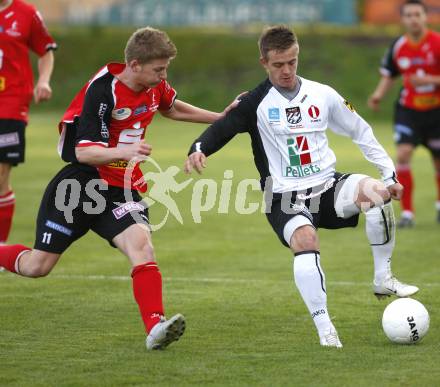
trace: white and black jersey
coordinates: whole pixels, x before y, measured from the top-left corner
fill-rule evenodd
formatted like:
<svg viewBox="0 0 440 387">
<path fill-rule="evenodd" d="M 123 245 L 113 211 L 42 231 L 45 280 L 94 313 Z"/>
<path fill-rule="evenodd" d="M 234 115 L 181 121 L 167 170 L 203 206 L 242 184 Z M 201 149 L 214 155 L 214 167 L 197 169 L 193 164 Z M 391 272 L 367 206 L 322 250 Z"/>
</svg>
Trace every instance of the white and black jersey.
<svg viewBox="0 0 440 387">
<path fill-rule="evenodd" d="M 301 86 L 297 95 L 291 101 L 283 96 L 268 79 L 240 99 L 239 105 L 220 120 L 209 126 L 193 144 L 189 153 L 199 151 L 208 156 L 221 148 L 238 133 L 249 132 L 251 139 L 255 164 L 260 174 L 262 190 L 268 177 L 272 178 L 273 192 L 278 193 L 303 190 L 322 184 L 334 176 L 336 160 L 335 154 L 329 147 L 326 131 L 330 129 L 338 134 L 351 137 L 354 143 L 359 146 L 366 159 L 377 167 L 383 179 L 394 177 L 395 170 L 393 162 L 374 136 L 372 129 L 354 110 L 352 106 L 331 87 L 301 78 Z"/>
</svg>

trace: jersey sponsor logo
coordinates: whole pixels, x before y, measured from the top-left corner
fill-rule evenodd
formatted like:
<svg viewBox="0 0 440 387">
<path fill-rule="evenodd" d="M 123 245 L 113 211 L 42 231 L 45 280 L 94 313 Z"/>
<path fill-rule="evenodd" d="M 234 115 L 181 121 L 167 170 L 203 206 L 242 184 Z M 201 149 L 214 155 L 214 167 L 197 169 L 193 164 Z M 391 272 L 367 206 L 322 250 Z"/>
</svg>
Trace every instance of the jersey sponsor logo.
<svg viewBox="0 0 440 387">
<path fill-rule="evenodd" d="M 401 69 L 406 70 L 411 66 L 411 62 L 410 58 L 406 57 L 400 57 L 402 58 L 398 58 L 397 63 L 398 65 Z"/>
<path fill-rule="evenodd" d="M 113 214 L 118 221 L 120 219 L 129 213 L 131 212 L 138 211 L 142 211 L 144 210 L 144 206 L 138 203 L 134 202 L 127 202 L 116 208 L 112 210 Z"/>
<path fill-rule="evenodd" d="M 134 116 L 144 113 L 148 112 L 148 106 L 146 105 L 143 105 L 136 107 L 133 113 Z"/>
<path fill-rule="evenodd" d="M 425 64 L 425 59 L 422 57 L 414 57 L 413 59 L 412 57 L 411 64 L 416 66 L 420 66 Z"/>
<path fill-rule="evenodd" d="M 279 108 L 269 108 L 268 111 L 269 120 L 272 121 L 280 121 L 280 113 Z"/>
<path fill-rule="evenodd" d="M 73 234 L 73 231 L 70 229 L 66 227 L 52 221 L 48 220 L 46 220 L 45 226 L 52 229 L 64 234 L 70 236 Z"/>
<path fill-rule="evenodd" d="M 345 100 L 343 102 L 346 107 L 352 112 L 353 112 L 354 114 L 355 110 L 353 106 L 349 101 Z"/>
<path fill-rule="evenodd" d="M 125 129 L 120 132 L 117 147 L 121 147 L 129 145 L 135 143 L 139 142 L 142 140 L 142 136 L 145 130 L 145 128 L 141 128 L 141 122 L 137 122 L 133 124 L 133 128 L 131 128 Z"/>
<path fill-rule="evenodd" d="M 109 167 L 118 169 L 135 168 L 133 167 L 137 164 L 136 163 L 135 161 L 131 161 L 120 160 L 112 162 L 106 165 Z"/>
<path fill-rule="evenodd" d="M 12 146 L 20 144 L 19 137 L 18 133 L 14 132 L 15 133 L 9 133 L 0 135 L 0 148 Z"/>
<path fill-rule="evenodd" d="M 5 77 L 0 77 L 0 92 L 5 90 L 6 88 L 6 81 Z"/>
<path fill-rule="evenodd" d="M 430 108 L 435 108 L 439 106 L 440 106 L 440 99 L 439 97 L 434 95 L 429 95 L 431 96 L 415 96 L 413 100 L 414 106 L 418 108 L 425 108 L 423 109 Z"/>
<path fill-rule="evenodd" d="M 112 118 L 116 119 L 117 120 L 123 120 L 127 118 L 131 115 L 132 112 L 130 108 L 118 108 L 120 109 L 113 110 L 112 113 Z"/>
<path fill-rule="evenodd" d="M 294 178 L 309 176 L 316 173 L 320 172 L 321 169 L 317 163 L 312 163 L 307 137 L 303 136 L 298 136 L 294 138 L 288 138 L 287 141 L 289 160 L 289 165 L 285 166 L 284 171 L 284 176 L 287 177 L 296 177 Z"/>
<path fill-rule="evenodd" d="M 313 119 L 312 122 L 316 122 L 319 120 L 317 120 L 320 114 L 320 111 L 318 107 L 314 105 L 311 105 L 308 110 L 308 112 L 309 116 Z"/>
<path fill-rule="evenodd" d="M 285 110 L 288 123 L 295 125 L 302 121 L 302 119 L 300 107 L 296 106 L 297 107 L 286 108 Z"/>
</svg>

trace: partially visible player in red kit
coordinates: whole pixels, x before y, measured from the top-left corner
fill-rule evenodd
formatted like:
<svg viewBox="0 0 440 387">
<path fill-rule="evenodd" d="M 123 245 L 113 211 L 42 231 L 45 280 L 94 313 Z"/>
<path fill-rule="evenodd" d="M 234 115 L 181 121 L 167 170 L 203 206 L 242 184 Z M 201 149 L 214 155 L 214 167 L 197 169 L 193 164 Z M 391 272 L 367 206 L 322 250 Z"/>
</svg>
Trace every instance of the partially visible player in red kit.
<svg viewBox="0 0 440 387">
<path fill-rule="evenodd" d="M 71 103 L 60 124 L 61 133 L 59 150 L 63 159 L 69 162 L 50 182 L 42 199 L 37 220 L 36 240 L 33 249 L 22 245 L 0 246 L 0 265 L 9 271 L 27 277 L 38 277 L 47 275 L 58 261 L 62 253 L 76 240 L 92 230 L 127 256 L 132 266 L 131 272 L 134 297 L 138 305 L 147 333 L 146 345 L 148 350 L 164 348 L 181 336 L 185 327 L 184 317 L 179 313 L 166 321 L 162 299 L 162 280 L 156 260 L 148 224 L 148 210 L 138 192 L 147 190 L 138 164 L 152 152 L 152 147 L 143 141 L 147 127 L 157 110 L 166 117 L 176 120 L 205 123 L 211 123 L 222 117 L 239 102 L 235 101 L 221 114 L 201 109 L 176 99 L 176 92 L 166 80 L 168 66 L 177 53 L 175 46 L 164 32 L 147 27 L 135 32 L 128 41 L 125 51 L 125 64 L 113 63 L 106 65 L 87 83 Z"/>
<path fill-rule="evenodd" d="M 27 124 L 29 107 L 33 95 L 36 103 L 47 100 L 51 97 L 50 80 L 54 62 L 53 50 L 56 49 L 56 44 L 49 34 L 38 11 L 32 6 L 20 0 L 0 0 L 0 243 L 6 242 L 11 226 L 15 203 L 15 197 L 11 187 L 10 178 L 11 167 L 24 162 L 25 144 L 25 128 Z M 35 89 L 33 87 L 33 75 L 29 57 L 30 50 L 39 55 L 38 66 L 39 77 Z"/>
<path fill-rule="evenodd" d="M 401 7 L 401 18 L 406 34 L 395 40 L 383 59 L 381 67 L 381 78 L 375 90 L 369 99 L 368 104 L 372 109 L 377 110 L 382 99 L 394 84 L 396 76 L 403 75 L 403 87 L 396 105 L 394 120 L 395 139 L 397 146 L 397 178 L 404 187 L 404 192 L 401 201 L 402 212 L 398 227 L 410 227 L 414 226 L 413 189 L 413 178 L 410 165 L 414 149 L 420 144 L 424 145 L 431 153 L 436 174 L 437 194 L 436 208 L 437 212 L 437 222 L 440 222 L 440 34 L 427 28 L 427 7 L 421 0 L 407 0 Z"/>
</svg>

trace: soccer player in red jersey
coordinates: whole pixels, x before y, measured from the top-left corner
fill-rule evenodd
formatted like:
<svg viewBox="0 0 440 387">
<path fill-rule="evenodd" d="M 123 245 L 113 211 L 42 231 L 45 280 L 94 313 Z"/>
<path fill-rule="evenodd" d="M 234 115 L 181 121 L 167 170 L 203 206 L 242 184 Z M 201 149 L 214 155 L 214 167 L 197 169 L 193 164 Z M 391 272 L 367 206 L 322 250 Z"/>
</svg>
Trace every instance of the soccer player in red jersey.
<svg viewBox="0 0 440 387">
<path fill-rule="evenodd" d="M 47 100 L 51 97 L 52 92 L 49 84 L 53 68 L 54 61 L 53 50 L 57 48 L 55 42 L 49 34 L 38 11 L 34 7 L 20 0 L 0 0 L 0 243 L 4 243 L 8 237 L 12 221 L 15 203 L 15 199 L 10 182 L 10 168 L 24 162 L 25 142 L 24 134 L 28 119 L 29 106 L 33 95 L 36 103 Z M 29 49 L 39 55 L 38 66 L 39 77 L 34 89 L 33 87 L 33 75 L 29 57 Z"/>
<path fill-rule="evenodd" d="M 414 149 L 420 144 L 424 145 L 431 153 L 435 169 L 438 194 L 436 203 L 437 217 L 437 222 L 440 222 L 440 34 L 427 28 L 427 9 L 424 3 L 418 0 L 408 0 L 401 6 L 401 21 L 406 30 L 405 34 L 394 41 L 382 60 L 381 71 L 382 76 L 375 90 L 368 100 L 368 104 L 372 109 L 377 110 L 382 99 L 393 85 L 397 76 L 402 75 L 403 79 L 403 87 L 396 105 L 394 120 L 395 139 L 397 146 L 397 178 L 405 188 L 401 202 L 402 212 L 398 227 L 411 227 L 414 223 L 414 212 L 412 196 L 413 190 L 413 179 L 410 165 Z"/>
<path fill-rule="evenodd" d="M 184 317 L 179 313 L 166 321 L 162 300 L 162 278 L 157 264 L 148 226 L 148 210 L 139 193 L 147 190 L 138 164 L 152 152 L 152 147 L 143 141 L 147 127 L 157 111 L 166 117 L 176 120 L 194 122 L 211 123 L 223 116 L 239 102 L 234 102 L 221 113 L 216 113 L 199 108 L 176 99 L 176 92 L 166 80 L 169 63 L 177 53 L 175 46 L 164 32 L 147 27 L 135 32 L 128 41 L 125 51 L 125 64 L 111 63 L 103 67 L 82 89 L 74 99 L 64 115 L 60 124 L 61 133 L 59 150 L 63 159 L 69 163 L 50 182 L 42 199 L 37 221 L 36 240 L 33 249 L 22 245 L 10 245 L 0 246 L 0 265 L 10 271 L 26 277 L 40 277 L 48 274 L 71 243 L 84 235 L 91 229 L 128 257 L 132 267 L 131 271 L 133 290 L 147 334 L 146 346 L 148 350 L 164 348 L 182 335 L 185 327 Z"/>
</svg>

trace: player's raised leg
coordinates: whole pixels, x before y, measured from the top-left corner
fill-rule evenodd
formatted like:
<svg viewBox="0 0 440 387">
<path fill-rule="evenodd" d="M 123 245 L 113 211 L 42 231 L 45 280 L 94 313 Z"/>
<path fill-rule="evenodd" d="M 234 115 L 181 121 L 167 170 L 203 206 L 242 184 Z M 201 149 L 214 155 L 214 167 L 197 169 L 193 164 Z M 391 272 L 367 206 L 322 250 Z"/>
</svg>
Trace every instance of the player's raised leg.
<svg viewBox="0 0 440 387">
<path fill-rule="evenodd" d="M 383 182 L 377 180 L 361 174 L 353 174 L 347 178 L 340 190 L 336 199 L 335 208 L 338 215 L 345 218 L 351 217 L 361 211 L 365 212 L 366 218 L 366 231 L 371 247 L 374 260 L 374 277 L 373 286 L 374 292 L 378 297 L 383 296 L 395 295 L 399 297 L 406 297 L 416 293 L 419 289 L 414 286 L 402 283 L 395 278 L 392 273 L 391 266 L 392 256 L 395 245 L 395 220 L 391 200 L 391 196 L 389 191 Z"/>
<path fill-rule="evenodd" d="M 165 318 L 162 294 L 162 277 L 156 262 L 150 232 L 146 226 L 141 224 L 133 224 L 114 238 L 113 242 L 129 259 L 132 265 L 132 271 L 131 273 L 134 297 L 139 307 L 139 310 L 144 323 L 147 334 L 146 345 L 148 350 L 157 349 L 163 349 L 173 342 L 179 340 L 185 329 L 185 319 L 180 313 L 167 320 Z"/>
<path fill-rule="evenodd" d="M 295 283 L 310 313 L 319 335 L 321 345 L 340 348 L 342 345 L 339 339 L 336 329 L 330 319 L 327 308 L 327 298 L 325 280 L 325 275 L 320 264 L 320 257 L 318 237 L 315 228 L 307 217 L 301 215 L 297 215 L 288 222 L 284 229 L 284 234 L 286 241 L 290 241 L 290 247 L 294 253 L 293 271 Z"/>
<path fill-rule="evenodd" d="M 33 249 L 33 250 L 23 245 L 0 245 L 0 266 L 13 273 L 26 277 L 30 277 L 34 278 L 41 277 L 48 275 L 60 258 L 60 254 Z"/>
</svg>

